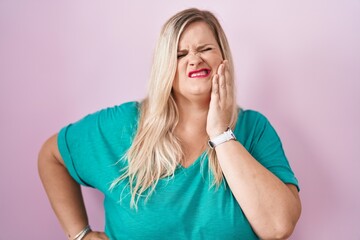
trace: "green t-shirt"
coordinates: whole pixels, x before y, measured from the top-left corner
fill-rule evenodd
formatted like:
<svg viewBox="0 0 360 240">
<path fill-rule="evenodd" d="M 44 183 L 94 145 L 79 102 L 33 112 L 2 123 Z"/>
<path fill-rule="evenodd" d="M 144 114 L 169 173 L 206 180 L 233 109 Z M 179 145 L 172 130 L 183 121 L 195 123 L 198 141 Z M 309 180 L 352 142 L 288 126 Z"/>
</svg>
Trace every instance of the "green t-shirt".
<svg viewBox="0 0 360 240">
<path fill-rule="evenodd" d="M 160 179 L 155 191 L 146 203 L 141 200 L 137 211 L 130 207 L 130 196 L 123 192 L 127 183 L 123 182 L 111 192 L 109 187 L 113 180 L 119 177 L 119 171 L 126 165 L 125 161 L 118 161 L 130 146 L 137 129 L 139 113 L 139 102 L 130 102 L 121 105 L 105 109 L 89 115 L 80 120 L 61 129 L 58 136 L 58 144 L 59 150 L 71 175 L 78 183 L 98 189 L 104 194 L 105 224 L 105 232 L 112 239 L 244 239 L 249 240 L 258 238 L 253 231 L 241 208 L 233 196 L 225 181 L 218 189 L 210 187 L 211 175 L 208 171 L 208 160 L 204 152 L 189 168 L 178 167 L 172 179 Z M 280 139 L 267 119 L 259 113 L 251 110 L 241 110 L 234 132 L 238 141 L 264 166 L 284 182 L 299 185 L 291 169 L 284 153 Z"/>
</svg>

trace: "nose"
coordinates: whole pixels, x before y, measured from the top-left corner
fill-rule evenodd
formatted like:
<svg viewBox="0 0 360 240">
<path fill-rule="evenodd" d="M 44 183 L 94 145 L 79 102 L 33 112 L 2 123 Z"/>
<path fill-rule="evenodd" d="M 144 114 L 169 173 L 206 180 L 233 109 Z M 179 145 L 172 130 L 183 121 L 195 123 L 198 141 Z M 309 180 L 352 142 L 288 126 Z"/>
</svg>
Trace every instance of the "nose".
<svg viewBox="0 0 360 240">
<path fill-rule="evenodd" d="M 189 57 L 189 65 L 193 67 L 195 66 L 195 67 L 199 65 L 199 64 L 203 62 L 203 60 L 200 55 L 200 53 L 191 53 Z"/>
</svg>

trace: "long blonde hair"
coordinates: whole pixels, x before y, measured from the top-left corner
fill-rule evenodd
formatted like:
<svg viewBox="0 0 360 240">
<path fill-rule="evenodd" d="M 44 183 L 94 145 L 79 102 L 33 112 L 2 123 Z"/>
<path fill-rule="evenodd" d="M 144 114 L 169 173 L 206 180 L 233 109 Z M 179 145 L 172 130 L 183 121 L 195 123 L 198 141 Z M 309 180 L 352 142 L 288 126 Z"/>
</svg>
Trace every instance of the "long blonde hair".
<svg viewBox="0 0 360 240">
<path fill-rule="evenodd" d="M 191 23 L 201 21 L 207 23 L 212 31 L 220 47 L 223 58 L 228 60 L 230 73 L 234 76 L 234 70 L 232 58 L 228 42 L 224 32 L 216 17 L 211 12 L 190 8 L 182 11 L 173 16 L 165 23 L 163 27 L 155 49 L 149 84 L 148 96 L 141 102 L 138 129 L 131 146 L 121 160 L 129 161 L 127 165 L 123 170 L 123 174 L 111 184 L 110 189 L 112 189 L 124 180 L 128 182 L 131 196 L 130 206 L 137 208 L 139 198 L 146 195 L 146 201 L 153 192 L 157 184 L 160 179 L 173 176 L 176 169 L 183 158 L 183 152 L 179 139 L 175 136 L 174 132 L 179 120 L 179 114 L 176 103 L 172 95 L 172 88 L 177 66 L 177 51 L 179 38 L 186 27 Z M 211 186 L 220 185 L 223 179 L 223 175 L 214 150 L 208 148 L 207 153 L 209 161 L 209 169 L 212 173 L 213 179 Z M 234 128 L 237 118 L 238 111 L 235 99 L 230 127 Z M 233 90 L 235 94 L 235 88 Z"/>
</svg>

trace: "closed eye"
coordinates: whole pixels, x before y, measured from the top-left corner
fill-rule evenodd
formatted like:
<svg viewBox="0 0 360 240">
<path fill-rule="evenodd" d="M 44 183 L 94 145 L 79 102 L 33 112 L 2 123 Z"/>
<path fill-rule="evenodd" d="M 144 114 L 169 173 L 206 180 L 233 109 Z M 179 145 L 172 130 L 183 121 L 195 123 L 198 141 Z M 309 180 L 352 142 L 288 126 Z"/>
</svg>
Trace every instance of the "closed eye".
<svg viewBox="0 0 360 240">
<path fill-rule="evenodd" d="M 206 48 L 202 50 L 202 52 L 209 51 L 213 49 L 214 48 L 208 47 L 210 48 Z"/>
<path fill-rule="evenodd" d="M 178 53 L 177 54 L 177 58 L 179 59 L 187 55 L 185 54 L 187 53 L 180 52 Z"/>
</svg>

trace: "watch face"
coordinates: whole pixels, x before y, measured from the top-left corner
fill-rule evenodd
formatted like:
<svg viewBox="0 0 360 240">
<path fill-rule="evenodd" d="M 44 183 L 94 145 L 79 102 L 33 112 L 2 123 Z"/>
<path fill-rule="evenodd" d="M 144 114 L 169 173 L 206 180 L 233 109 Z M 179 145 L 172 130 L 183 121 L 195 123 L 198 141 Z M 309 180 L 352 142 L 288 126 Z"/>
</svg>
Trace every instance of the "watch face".
<svg viewBox="0 0 360 240">
<path fill-rule="evenodd" d="M 231 139 L 236 139 L 235 135 L 230 128 L 228 131 L 231 137 Z"/>
<path fill-rule="evenodd" d="M 208 144 L 211 149 L 213 149 L 217 146 L 221 144 L 230 140 L 236 140 L 236 138 L 234 134 L 230 128 L 228 128 L 227 131 L 221 134 L 213 139 L 208 141 Z"/>
<path fill-rule="evenodd" d="M 212 150 L 215 146 L 213 142 L 209 140 L 208 143 L 209 146 Z"/>
</svg>

